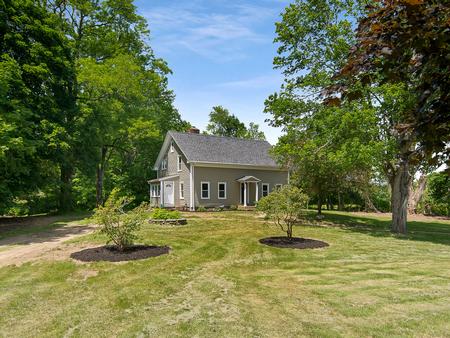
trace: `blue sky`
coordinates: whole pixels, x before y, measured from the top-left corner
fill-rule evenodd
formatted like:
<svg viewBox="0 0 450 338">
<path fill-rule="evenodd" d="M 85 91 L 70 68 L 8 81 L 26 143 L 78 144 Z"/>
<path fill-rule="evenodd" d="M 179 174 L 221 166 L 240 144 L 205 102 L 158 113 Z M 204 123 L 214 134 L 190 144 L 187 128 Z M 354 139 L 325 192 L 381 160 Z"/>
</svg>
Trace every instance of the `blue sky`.
<svg viewBox="0 0 450 338">
<path fill-rule="evenodd" d="M 247 124 L 252 121 L 258 123 L 269 141 L 274 145 L 281 131 L 268 126 L 264 121 L 269 116 L 263 113 L 264 101 L 270 94 L 278 90 L 282 82 L 280 70 L 273 70 L 272 61 L 276 53 L 276 45 L 272 44 L 275 36 L 275 22 L 279 20 L 281 11 L 288 5 L 288 1 L 279 0 L 239 1 L 205 0 L 181 1 L 153 0 L 155 1 L 136 0 L 138 12 L 148 20 L 151 33 L 150 43 L 156 55 L 166 60 L 173 72 L 169 79 L 169 85 L 176 95 L 175 104 L 183 118 L 202 130 L 206 127 L 212 106 L 221 105 L 227 108 L 241 120 Z"/>
</svg>

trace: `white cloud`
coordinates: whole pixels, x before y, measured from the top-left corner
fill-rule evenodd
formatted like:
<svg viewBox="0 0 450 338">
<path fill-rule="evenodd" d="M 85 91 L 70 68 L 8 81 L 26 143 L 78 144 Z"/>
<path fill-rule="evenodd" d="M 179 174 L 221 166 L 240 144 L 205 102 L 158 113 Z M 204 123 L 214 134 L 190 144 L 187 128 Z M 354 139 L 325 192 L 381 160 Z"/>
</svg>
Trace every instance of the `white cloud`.
<svg viewBox="0 0 450 338">
<path fill-rule="evenodd" d="M 216 85 L 218 87 L 234 89 L 251 89 L 272 88 L 276 88 L 280 86 L 282 82 L 282 77 L 278 74 L 273 74 L 271 75 L 266 75 L 258 76 L 251 78 L 241 80 L 231 81 L 220 83 Z"/>
<path fill-rule="evenodd" d="M 263 35 L 257 32 L 256 26 L 267 19 L 272 19 L 276 13 L 273 8 L 246 4 L 232 4 L 220 9 L 220 12 L 211 12 L 210 7 L 205 6 L 198 2 L 189 2 L 182 4 L 174 4 L 170 6 L 158 7 L 142 14 L 148 19 L 152 35 L 152 44 L 156 46 L 159 51 L 176 53 L 180 48 L 184 48 L 204 57 L 221 62 L 245 58 L 245 49 L 249 43 L 256 44 L 260 43 L 271 42 L 272 37 Z"/>
</svg>

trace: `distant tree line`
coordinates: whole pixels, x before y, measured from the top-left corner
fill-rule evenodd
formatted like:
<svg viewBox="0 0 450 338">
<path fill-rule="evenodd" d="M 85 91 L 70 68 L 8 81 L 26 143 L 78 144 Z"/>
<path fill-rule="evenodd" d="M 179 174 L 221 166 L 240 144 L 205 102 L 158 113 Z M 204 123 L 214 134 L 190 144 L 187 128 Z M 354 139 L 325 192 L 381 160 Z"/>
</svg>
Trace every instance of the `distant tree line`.
<svg viewBox="0 0 450 338">
<path fill-rule="evenodd" d="M 173 106 L 174 95 L 167 85 L 167 75 L 171 72 L 165 61 L 156 57 L 147 42 L 149 33 L 145 19 L 138 14 L 132 0 L 35 1 L 29 0 L 0 0 L 0 214 L 21 214 L 91 208 L 102 204 L 114 186 L 136 197 L 136 203 L 147 198 L 146 179 L 153 178 L 152 166 L 168 129 L 185 130 L 188 126 Z"/>
</svg>

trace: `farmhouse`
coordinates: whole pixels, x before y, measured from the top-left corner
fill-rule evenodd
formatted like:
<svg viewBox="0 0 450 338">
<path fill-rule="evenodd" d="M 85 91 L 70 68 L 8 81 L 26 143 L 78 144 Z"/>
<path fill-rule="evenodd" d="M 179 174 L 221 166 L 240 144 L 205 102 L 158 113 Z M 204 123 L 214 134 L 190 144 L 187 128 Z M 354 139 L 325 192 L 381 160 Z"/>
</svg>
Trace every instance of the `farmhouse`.
<svg viewBox="0 0 450 338">
<path fill-rule="evenodd" d="M 199 206 L 206 207 L 253 206 L 262 197 L 267 195 L 271 191 L 288 183 L 289 177 L 288 171 L 278 166 L 269 153 L 271 146 L 267 141 L 243 139 L 200 134 L 198 129 L 192 127 L 187 133 L 169 131 L 154 165 L 158 178 L 149 181 L 150 187 L 150 201 L 153 206 L 173 208 L 183 208 L 194 210 Z"/>
</svg>

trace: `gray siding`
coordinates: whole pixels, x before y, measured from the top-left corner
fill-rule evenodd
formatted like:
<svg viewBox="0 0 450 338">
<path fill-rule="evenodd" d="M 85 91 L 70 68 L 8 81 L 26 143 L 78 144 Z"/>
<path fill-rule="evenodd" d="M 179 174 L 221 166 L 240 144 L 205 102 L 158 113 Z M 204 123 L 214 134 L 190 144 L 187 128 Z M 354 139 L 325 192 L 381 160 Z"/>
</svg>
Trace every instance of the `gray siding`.
<svg viewBox="0 0 450 338">
<path fill-rule="evenodd" d="M 202 167 L 195 166 L 194 174 L 195 190 L 195 207 L 202 206 L 208 207 L 224 205 L 227 206 L 241 204 L 240 197 L 240 183 L 235 180 L 245 176 L 254 176 L 262 181 L 258 183 L 259 189 L 259 199 L 262 195 L 262 183 L 269 183 L 269 192 L 274 190 L 276 184 L 280 184 L 284 185 L 288 183 L 288 171 L 245 169 L 224 168 Z M 210 199 L 201 199 L 201 181 L 210 182 Z M 227 199 L 218 199 L 218 182 L 227 182 Z M 249 183 L 249 192 L 250 204 L 254 204 L 255 200 L 255 183 Z"/>
<path fill-rule="evenodd" d="M 190 202 L 190 176 L 189 165 L 185 157 L 177 146 L 178 145 L 174 144 L 174 150 L 172 153 L 169 145 L 168 151 L 167 151 L 165 156 L 167 159 L 167 170 L 158 170 L 157 177 L 160 178 L 167 177 L 165 176 L 179 175 L 179 177 L 173 179 L 174 185 L 174 191 L 175 207 L 181 208 L 187 205 L 189 208 Z M 180 182 L 184 182 L 184 199 L 180 199 Z M 182 162 L 181 171 L 179 171 L 177 166 L 178 162 L 178 155 L 182 156 Z"/>
</svg>

